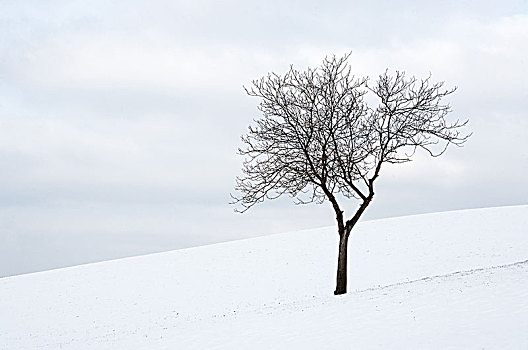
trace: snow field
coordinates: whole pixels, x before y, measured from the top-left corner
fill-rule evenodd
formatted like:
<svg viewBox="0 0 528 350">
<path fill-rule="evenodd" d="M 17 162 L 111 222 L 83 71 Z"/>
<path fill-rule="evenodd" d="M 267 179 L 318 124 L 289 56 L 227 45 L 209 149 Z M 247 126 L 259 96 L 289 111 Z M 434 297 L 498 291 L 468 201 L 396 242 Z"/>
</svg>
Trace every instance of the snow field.
<svg viewBox="0 0 528 350">
<path fill-rule="evenodd" d="M 429 214 L 362 222 L 353 232 L 349 244 L 349 294 L 338 297 L 333 296 L 338 235 L 332 227 L 276 235 L 85 265 L 0 279 L 0 349 L 325 349 L 340 346 L 345 348 L 528 349 L 528 205 Z"/>
</svg>

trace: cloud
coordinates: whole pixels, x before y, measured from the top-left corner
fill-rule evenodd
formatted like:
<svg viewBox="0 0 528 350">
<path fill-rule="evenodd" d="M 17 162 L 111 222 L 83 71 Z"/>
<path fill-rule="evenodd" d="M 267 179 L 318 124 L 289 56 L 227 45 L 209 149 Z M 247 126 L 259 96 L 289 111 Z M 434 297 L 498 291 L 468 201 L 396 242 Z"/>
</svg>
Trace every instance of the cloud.
<svg viewBox="0 0 528 350">
<path fill-rule="evenodd" d="M 524 178 L 528 165 L 525 112 L 527 107 L 528 16 L 522 3 L 469 2 L 447 1 L 441 7 L 415 2 L 358 3 L 337 1 L 257 2 L 163 1 L 152 3 L 95 1 L 1 2 L 0 8 L 0 84 L 0 183 L 0 243 L 21 256 L 35 253 L 28 241 L 42 246 L 42 257 L 58 254 L 56 248 L 62 239 L 74 254 L 66 254 L 63 261 L 78 262 L 149 251 L 174 248 L 260 234 L 333 224 L 333 214 L 327 206 L 294 207 L 287 198 L 257 206 L 245 215 L 235 215 L 227 203 L 241 161 L 235 155 L 240 136 L 257 113 L 257 101 L 244 95 L 242 85 L 271 71 L 284 73 L 292 63 L 299 68 L 318 65 L 324 56 L 352 51 L 351 63 L 357 74 L 375 76 L 387 68 L 404 70 L 421 78 L 432 72 L 432 80 L 445 80 L 448 87 L 459 86 L 452 98 L 453 117 L 468 118 L 474 135 L 463 149 L 450 148 L 442 158 L 432 159 L 420 154 L 412 164 L 384 168 L 374 203 L 365 217 L 381 217 L 460 208 L 522 203 L 528 199 Z M 43 266 L 44 257 L 31 266 Z"/>
</svg>

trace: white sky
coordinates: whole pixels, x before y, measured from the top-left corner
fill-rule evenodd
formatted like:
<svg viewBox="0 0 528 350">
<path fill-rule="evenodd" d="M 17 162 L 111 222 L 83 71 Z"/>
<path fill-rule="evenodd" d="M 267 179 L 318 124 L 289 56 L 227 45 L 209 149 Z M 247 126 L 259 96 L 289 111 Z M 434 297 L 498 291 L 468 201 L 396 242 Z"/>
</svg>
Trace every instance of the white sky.
<svg viewBox="0 0 528 350">
<path fill-rule="evenodd" d="M 299 68 L 318 65 L 324 56 L 353 50 L 351 61 L 356 74 L 375 76 L 386 68 L 404 70 L 419 77 L 429 75 L 459 89 L 451 99 L 454 118 L 469 119 L 473 136 L 463 149 L 452 148 L 441 158 L 431 159 L 419 154 L 414 163 L 386 168 L 380 178 L 375 199 L 364 219 L 437 211 L 527 203 L 528 133 L 528 3 L 524 1 L 446 1 L 442 2 L 402 1 L 355 2 L 345 1 L 222 1 L 0 1 L 0 234 L 0 276 L 150 252 L 266 234 L 335 224 L 329 204 L 297 207 L 287 198 L 262 204 L 243 214 L 235 214 L 227 203 L 241 162 L 235 153 L 240 137 L 257 114 L 257 100 L 245 96 L 242 86 L 272 70 L 281 74 L 292 64 Z"/>
</svg>

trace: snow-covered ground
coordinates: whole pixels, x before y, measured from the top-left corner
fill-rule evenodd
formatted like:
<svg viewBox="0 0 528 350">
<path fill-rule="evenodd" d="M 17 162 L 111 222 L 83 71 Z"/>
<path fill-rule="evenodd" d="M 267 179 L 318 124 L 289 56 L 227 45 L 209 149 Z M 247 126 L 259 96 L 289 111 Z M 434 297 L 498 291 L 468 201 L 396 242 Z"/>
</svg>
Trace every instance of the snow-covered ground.
<svg viewBox="0 0 528 350">
<path fill-rule="evenodd" d="M 0 279 L 0 349 L 334 349 L 430 349 L 528 349 L 528 205 L 429 214 L 362 222 L 353 232 L 349 244 L 349 294 L 337 297 L 333 296 L 337 243 L 337 236 L 333 227 L 289 233 L 85 265 Z"/>
</svg>

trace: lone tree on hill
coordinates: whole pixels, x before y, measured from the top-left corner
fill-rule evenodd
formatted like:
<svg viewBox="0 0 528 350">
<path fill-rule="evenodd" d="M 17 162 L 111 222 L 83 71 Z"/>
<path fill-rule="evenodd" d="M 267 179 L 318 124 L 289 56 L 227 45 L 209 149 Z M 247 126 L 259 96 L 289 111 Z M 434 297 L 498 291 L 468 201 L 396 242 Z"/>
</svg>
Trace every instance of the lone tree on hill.
<svg viewBox="0 0 528 350">
<path fill-rule="evenodd" d="M 259 98 L 262 115 L 242 138 L 245 147 L 238 151 L 244 158 L 242 168 L 243 176 L 237 178 L 235 189 L 238 193 L 233 198 L 239 212 L 244 212 L 257 203 L 286 194 L 294 198 L 296 204 L 319 203 L 329 201 L 335 212 L 339 237 L 336 295 L 347 293 L 347 243 L 351 231 L 374 198 L 375 184 L 384 163 L 402 163 L 410 161 L 417 149 L 422 149 L 434 157 L 441 155 L 449 144 L 462 145 L 470 135 L 462 135 L 459 129 L 468 123 L 457 121 L 449 123 L 445 119 L 451 108 L 442 99 L 456 90 L 443 89 L 444 82 L 432 83 L 429 78 L 417 79 L 397 70 L 393 75 L 386 71 L 372 84 L 365 78 L 357 78 L 352 75 L 348 60 L 350 53 L 340 58 L 326 58 L 320 67 L 300 72 L 292 67 L 283 76 L 273 73 L 252 82 L 251 88 L 245 88 L 248 95 Z M 356 212 L 346 218 L 339 202 L 344 199 L 358 200 Z M 373 107 L 366 102 L 365 96 L 373 96 L 377 104 Z"/>
</svg>

